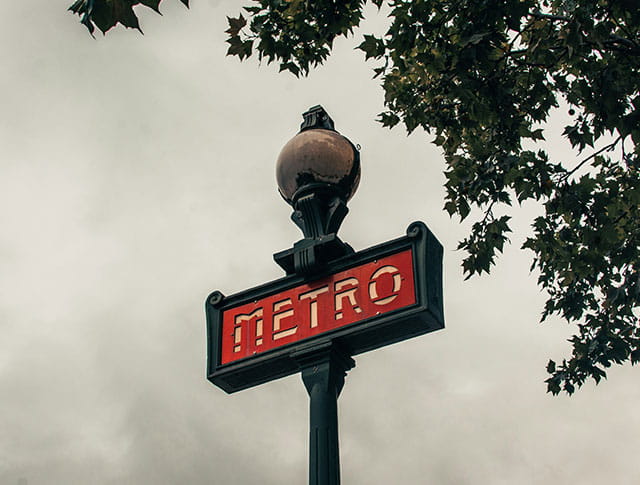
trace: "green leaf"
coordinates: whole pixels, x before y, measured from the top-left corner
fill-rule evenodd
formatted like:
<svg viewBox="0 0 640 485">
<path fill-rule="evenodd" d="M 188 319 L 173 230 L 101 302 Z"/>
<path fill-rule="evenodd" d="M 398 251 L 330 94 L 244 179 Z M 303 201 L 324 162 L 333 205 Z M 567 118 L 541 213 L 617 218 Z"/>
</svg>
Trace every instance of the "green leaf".
<svg viewBox="0 0 640 485">
<path fill-rule="evenodd" d="M 140 0 L 140 2 L 139 3 L 143 5 L 152 9 L 158 13 L 160 13 L 159 9 L 159 5 L 161 0 Z"/>
<path fill-rule="evenodd" d="M 245 18 L 240 14 L 237 18 L 227 17 L 227 20 L 229 27 L 225 32 L 232 36 L 236 36 L 242 28 L 246 26 L 247 22 Z"/>
<path fill-rule="evenodd" d="M 128 0 L 95 0 L 94 7 L 91 17 L 92 22 L 104 33 L 119 23 L 126 27 L 140 30 L 138 19 L 133 10 L 132 5 Z"/>
<path fill-rule="evenodd" d="M 454 201 L 449 201 L 445 204 L 444 209 L 450 214 L 448 215 L 453 216 L 457 211 L 457 207 Z"/>
<path fill-rule="evenodd" d="M 385 45 L 382 39 L 377 38 L 372 35 L 364 35 L 364 40 L 357 48 L 365 52 L 365 59 L 374 58 L 380 58 L 385 52 Z"/>
<path fill-rule="evenodd" d="M 552 374 L 553 373 L 554 373 L 556 369 L 556 365 L 554 361 L 553 360 L 549 360 L 549 361 L 546 368 L 547 372 Z"/>
<path fill-rule="evenodd" d="M 83 23 L 92 35 L 96 27 L 104 34 L 109 30 L 118 24 L 122 25 L 129 28 L 134 28 L 141 31 L 138 19 L 133 9 L 134 6 L 141 5 L 150 8 L 160 14 L 159 5 L 162 0 L 76 0 L 69 8 L 70 11 L 80 16 L 82 25 Z M 189 6 L 188 0 L 180 0 L 184 5 Z"/>
</svg>

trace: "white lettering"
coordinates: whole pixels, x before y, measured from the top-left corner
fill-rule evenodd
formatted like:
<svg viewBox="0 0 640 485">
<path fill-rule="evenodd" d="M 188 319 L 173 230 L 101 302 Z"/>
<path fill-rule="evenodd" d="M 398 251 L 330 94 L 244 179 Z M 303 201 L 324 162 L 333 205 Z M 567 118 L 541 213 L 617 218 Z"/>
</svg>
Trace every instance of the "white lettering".
<svg viewBox="0 0 640 485">
<path fill-rule="evenodd" d="M 358 288 L 358 279 L 351 277 L 346 279 L 339 281 L 334 284 L 335 292 L 335 311 L 336 309 L 335 319 L 338 320 L 343 318 L 343 303 L 346 298 L 353 309 L 357 313 L 361 313 L 362 309 L 358 305 L 356 300 L 355 293 Z M 355 286 L 345 290 L 342 289 L 350 284 Z"/>
<path fill-rule="evenodd" d="M 375 305 L 385 305 L 391 302 L 398 297 L 398 294 L 400 290 L 402 278 L 399 269 L 391 265 L 386 265 L 376 270 L 371 276 L 368 288 L 370 298 Z M 384 298 L 379 298 L 377 286 L 377 278 L 384 274 L 391 274 L 393 279 L 393 284 L 392 295 Z"/>
<path fill-rule="evenodd" d="M 242 339 L 242 324 L 245 322 L 249 322 L 254 318 L 256 318 L 256 345 L 261 345 L 263 342 L 262 336 L 263 332 L 263 308 L 259 308 L 249 314 L 239 314 L 235 316 L 233 333 L 234 337 L 234 352 L 240 352 Z"/>
<path fill-rule="evenodd" d="M 329 290 L 328 284 L 320 288 L 299 295 L 299 300 L 310 299 L 310 327 L 313 328 L 318 326 L 318 304 L 317 299 L 320 294 L 327 293 Z"/>
<path fill-rule="evenodd" d="M 294 313 L 293 307 L 286 310 L 282 310 L 283 306 L 292 305 L 291 297 L 286 299 L 275 303 L 273 307 L 274 312 L 273 317 L 273 340 L 277 340 L 288 336 L 293 335 L 297 332 L 297 324 L 288 329 L 281 330 L 281 322 L 286 318 L 292 317 Z"/>
</svg>

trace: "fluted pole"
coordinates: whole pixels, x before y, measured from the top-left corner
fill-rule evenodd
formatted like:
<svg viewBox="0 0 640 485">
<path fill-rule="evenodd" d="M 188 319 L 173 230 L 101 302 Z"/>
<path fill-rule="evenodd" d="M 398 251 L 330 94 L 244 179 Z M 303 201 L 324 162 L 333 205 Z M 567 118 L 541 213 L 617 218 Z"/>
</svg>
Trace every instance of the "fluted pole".
<svg viewBox="0 0 640 485">
<path fill-rule="evenodd" d="M 344 385 L 345 376 L 347 371 L 354 367 L 354 360 L 331 343 L 326 346 L 309 353 L 302 353 L 297 357 L 302 367 L 302 378 L 310 398 L 309 469 L 309 485 L 340 485 L 340 476 L 337 400 Z"/>
</svg>

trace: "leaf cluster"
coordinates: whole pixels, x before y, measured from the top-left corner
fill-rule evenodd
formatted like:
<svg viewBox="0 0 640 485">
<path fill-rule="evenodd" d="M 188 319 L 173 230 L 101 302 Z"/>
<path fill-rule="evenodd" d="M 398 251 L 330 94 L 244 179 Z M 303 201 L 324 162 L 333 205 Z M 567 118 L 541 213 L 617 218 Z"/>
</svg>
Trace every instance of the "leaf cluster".
<svg viewBox="0 0 640 485">
<path fill-rule="evenodd" d="M 362 19 L 363 0 L 319 0 L 315 1 L 301 0 L 259 0 L 243 8 L 250 17 L 250 22 L 241 14 L 236 17 L 228 17 L 227 43 L 230 45 L 227 54 L 238 56 L 241 60 L 250 56 L 255 49 L 260 60 L 266 59 L 267 64 L 277 62 L 280 66 L 280 71 L 288 71 L 297 76 L 308 74 L 309 70 L 327 59 L 336 37 L 349 35 Z"/>
<path fill-rule="evenodd" d="M 380 0 L 373 3 L 388 8 L 391 24 L 383 36 L 365 34 L 359 48 L 367 59 L 378 60 L 373 76 L 381 78 L 386 108 L 378 120 L 387 127 L 403 124 L 409 133 L 420 127 L 434 136 L 434 143 L 442 148 L 447 165 L 445 210 L 465 220 L 476 207 L 482 214 L 458 247 L 467 253 L 462 266 L 467 277 L 489 271 L 508 239 L 511 204 L 533 200 L 543 205 L 546 214 L 536 219 L 524 247 L 534 253 L 533 269 L 539 271 L 539 284 L 549 293 L 542 320 L 554 313 L 577 325 L 578 331 L 571 341 L 573 354 L 561 364 L 549 363 L 548 391 L 571 393 L 589 377 L 599 383 L 610 363 L 637 362 L 640 357 L 638 310 L 640 181 L 638 177 L 640 136 L 640 11 L 635 0 Z M 280 63 L 280 68 L 299 76 L 327 58 L 335 36 L 349 34 L 361 21 L 364 2 L 262 0 L 245 9 L 250 18 L 229 19 L 229 54 L 248 58 L 255 48 L 259 58 Z M 552 111 L 567 105 L 570 121 L 562 132 L 578 157 L 552 161 L 543 146 L 547 121 Z"/>
<path fill-rule="evenodd" d="M 557 394 L 561 390 L 571 393 L 589 377 L 598 382 L 606 375 L 606 368 L 629 360 L 633 363 L 640 361 L 640 328 L 637 311 L 640 306 L 640 185 L 640 171 L 637 166 L 623 167 L 606 157 L 599 157 L 594 161 L 595 171 L 563 185 L 545 203 L 545 216 L 537 218 L 534 223 L 534 235 L 523 244 L 536 254 L 533 264 L 539 271 L 539 283 L 549 292 L 542 319 L 556 313 L 568 321 L 583 321 L 578 326 L 579 332 L 571 338 L 572 356 L 558 365 L 553 360 L 549 362 L 548 369 L 551 375 L 547 381 L 549 391 Z"/>
<path fill-rule="evenodd" d="M 134 11 L 133 6 L 140 5 L 150 8 L 159 13 L 159 5 L 162 0 L 76 0 L 68 9 L 81 18 L 80 22 L 84 25 L 93 36 L 96 27 L 104 34 L 119 23 L 125 27 L 130 28 L 134 28 L 142 32 L 140 27 L 138 18 Z M 189 0 L 180 0 L 185 6 L 189 6 Z"/>
<path fill-rule="evenodd" d="M 442 149 L 446 163 L 446 212 L 461 219 L 480 214 L 458 247 L 466 253 L 462 268 L 467 277 L 489 271 L 508 240 L 511 205 L 537 200 L 545 214 L 535 220 L 523 248 L 531 251 L 540 286 L 549 294 L 541 318 L 557 315 L 577 326 L 571 341 L 571 355 L 560 363 L 548 362 L 548 391 L 572 393 L 590 377 L 599 383 L 612 363 L 640 362 L 640 10 L 636 0 L 371 0 L 389 14 L 390 26 L 384 35 L 365 34 L 357 48 L 376 63 L 373 76 L 381 80 L 386 108 L 378 120 L 388 128 L 402 123 L 409 133 L 420 128 L 432 134 L 434 143 Z M 362 20 L 366 0 L 254 0 L 236 17 L 228 17 L 228 54 L 243 60 L 254 55 L 299 77 L 327 59 L 337 37 L 350 35 Z M 159 0 L 78 0 L 71 8 L 92 32 L 94 24 L 104 32 L 118 22 L 139 29 L 131 7 L 139 3 L 157 10 Z M 562 160 L 551 159 L 544 146 L 550 113 L 567 108 L 569 120 L 562 133 L 575 154 Z"/>
</svg>

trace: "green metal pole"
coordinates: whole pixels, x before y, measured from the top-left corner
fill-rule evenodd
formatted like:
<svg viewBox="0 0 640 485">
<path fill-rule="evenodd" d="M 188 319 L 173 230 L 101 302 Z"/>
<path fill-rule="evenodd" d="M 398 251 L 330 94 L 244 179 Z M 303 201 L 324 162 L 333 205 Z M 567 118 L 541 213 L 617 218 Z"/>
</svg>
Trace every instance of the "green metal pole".
<svg viewBox="0 0 640 485">
<path fill-rule="evenodd" d="M 337 400 L 344 385 L 345 376 L 347 371 L 354 367 L 355 363 L 352 358 L 339 350 L 334 345 L 330 344 L 317 350 L 301 355 L 298 359 L 302 366 L 302 378 L 310 398 L 310 426 L 309 485 L 340 485 L 340 477 Z"/>
</svg>

